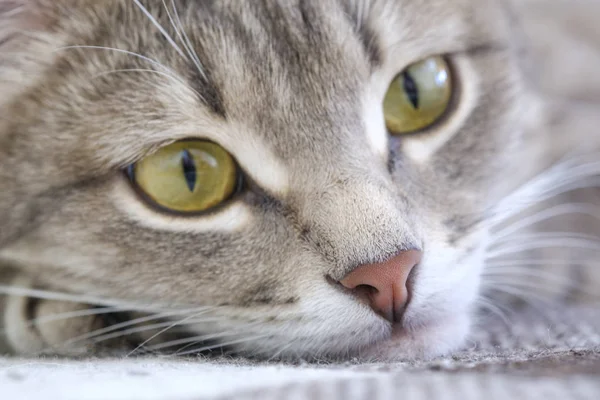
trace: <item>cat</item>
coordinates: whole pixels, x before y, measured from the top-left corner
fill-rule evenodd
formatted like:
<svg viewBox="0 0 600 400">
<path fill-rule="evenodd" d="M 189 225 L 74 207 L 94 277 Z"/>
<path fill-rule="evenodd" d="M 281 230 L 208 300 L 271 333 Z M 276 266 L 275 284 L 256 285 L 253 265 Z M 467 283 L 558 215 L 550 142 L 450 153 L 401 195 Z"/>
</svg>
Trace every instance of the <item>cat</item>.
<svg viewBox="0 0 600 400">
<path fill-rule="evenodd" d="M 0 0 L 0 261 L 3 265 L 4 329 L 8 348 L 20 354 L 88 354 L 105 348 L 127 353 L 162 351 L 185 355 L 223 347 L 241 355 L 271 359 L 373 358 L 383 360 L 426 358 L 447 354 L 465 345 L 489 276 L 488 261 L 511 256 L 511 247 L 525 239 L 514 232 L 520 212 L 583 181 L 588 187 L 599 171 L 596 153 L 575 154 L 583 141 L 587 150 L 600 148 L 592 132 L 597 120 L 593 83 L 577 81 L 589 58 L 569 66 L 570 85 L 554 85 L 556 70 L 542 69 L 548 37 L 527 25 L 527 16 L 537 16 L 534 3 L 493 0 L 262 0 L 258 1 L 170 0 Z"/>
</svg>

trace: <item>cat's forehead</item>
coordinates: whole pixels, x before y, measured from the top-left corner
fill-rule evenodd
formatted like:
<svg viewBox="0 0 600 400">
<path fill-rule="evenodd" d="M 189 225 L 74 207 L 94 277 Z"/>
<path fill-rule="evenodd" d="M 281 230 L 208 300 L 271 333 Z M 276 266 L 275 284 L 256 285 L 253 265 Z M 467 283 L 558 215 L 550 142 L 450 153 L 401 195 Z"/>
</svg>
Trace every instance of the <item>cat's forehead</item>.
<svg viewBox="0 0 600 400">
<path fill-rule="evenodd" d="M 338 112 L 345 107 L 335 106 L 338 101 L 360 101 L 361 93 L 357 93 L 377 70 L 386 70 L 383 79 L 389 79 L 389 73 L 397 74 L 409 64 L 431 55 L 464 52 L 479 47 L 501 45 L 507 36 L 506 26 L 498 12 L 490 12 L 489 7 L 499 7 L 496 1 L 385 0 L 293 1 L 268 0 L 252 2 L 227 1 L 219 2 L 190 2 L 174 3 L 171 12 L 182 14 L 173 17 L 158 4 L 148 8 L 158 15 L 163 14 L 162 22 L 176 18 L 182 31 L 187 33 L 193 51 L 198 53 L 200 66 L 210 78 L 198 84 L 199 90 L 206 93 L 208 106 L 218 113 L 227 113 L 229 117 L 247 120 L 251 115 L 265 121 L 265 114 L 286 120 L 285 115 L 276 115 L 273 111 L 289 115 L 300 114 L 305 106 L 320 107 L 324 114 L 330 111 Z M 146 40 L 162 41 L 155 35 L 147 35 Z M 249 107 L 255 110 L 250 116 Z"/>
<path fill-rule="evenodd" d="M 311 0 L 217 1 L 142 1 L 114 0 L 106 3 L 92 2 L 71 9 L 67 0 L 57 3 L 64 18 L 57 25 L 70 33 L 66 47 L 86 46 L 59 52 L 57 80 L 70 80 L 63 91 L 76 87 L 84 95 L 77 97 L 65 92 L 81 112 L 69 118 L 85 116 L 86 134 L 72 133 L 88 147 L 70 150 L 82 156 L 82 164 L 88 166 L 99 161 L 110 167 L 124 164 L 169 141 L 192 137 L 203 137 L 223 145 L 249 170 L 279 170 L 306 175 L 308 167 L 328 174 L 327 167 L 352 175 L 359 169 L 373 170 L 374 155 L 386 139 L 372 140 L 367 132 L 367 105 L 375 105 L 376 127 L 384 137 L 383 118 L 379 110 L 386 86 L 393 77 L 409 64 L 431 55 L 461 53 L 480 47 L 502 44 L 507 36 L 506 24 L 500 13 L 490 12 L 489 7 L 499 7 L 495 0 L 470 1 L 466 0 L 350 0 L 328 1 Z M 102 96 L 90 103 L 96 92 L 103 92 Z M 61 74 L 65 68 L 74 69 L 75 73 Z"/>
<path fill-rule="evenodd" d="M 132 19 L 137 23 L 139 48 L 133 49 L 144 54 L 149 53 L 175 70 L 200 94 L 206 108 L 230 122 L 252 125 L 258 135 L 270 135 L 272 131 L 285 129 L 287 138 L 298 134 L 298 141 L 314 128 L 314 121 L 319 118 L 319 126 L 331 124 L 336 125 L 353 118 L 375 74 L 385 81 L 390 79 L 409 64 L 431 55 L 464 52 L 479 46 L 498 45 L 506 36 L 505 25 L 498 21 L 499 13 L 489 12 L 489 6 L 498 6 L 495 1 L 439 0 L 345 0 L 324 2 L 315 0 L 293 1 L 268 0 L 264 1 L 211 1 L 141 2 L 145 11 L 131 3 L 129 13 L 137 13 L 139 18 Z M 156 24 L 142 12 L 150 12 L 158 24 L 165 28 L 184 54 L 181 58 L 156 30 Z"/>
<path fill-rule="evenodd" d="M 430 56 L 465 53 L 481 48 L 504 46 L 508 36 L 507 23 L 497 1 L 388 0 L 292 1 L 267 0 L 263 1 L 184 2 L 172 4 L 170 13 L 157 4 L 148 7 L 153 15 L 162 16 L 161 23 L 168 25 L 173 18 L 198 58 L 197 63 L 184 63 L 180 68 L 197 68 L 203 75 L 193 84 L 204 98 L 207 108 L 225 121 L 227 126 L 217 139 L 230 147 L 241 142 L 255 146 L 241 146 L 236 155 L 258 150 L 288 165 L 288 169 L 306 174 L 306 165 L 340 166 L 355 163 L 373 170 L 373 155 L 386 147 L 373 148 L 373 142 L 384 142 L 370 137 L 379 133 L 368 132 L 369 107 L 379 105 L 391 79 L 410 64 Z M 150 29 L 154 27 L 146 20 L 140 22 Z M 375 107 L 374 113 L 383 121 L 381 112 Z M 383 126 L 375 126 L 380 129 L 380 136 L 385 134 Z M 155 35 L 148 38 L 165 43 Z M 189 51 L 181 46 L 184 53 Z"/>
</svg>

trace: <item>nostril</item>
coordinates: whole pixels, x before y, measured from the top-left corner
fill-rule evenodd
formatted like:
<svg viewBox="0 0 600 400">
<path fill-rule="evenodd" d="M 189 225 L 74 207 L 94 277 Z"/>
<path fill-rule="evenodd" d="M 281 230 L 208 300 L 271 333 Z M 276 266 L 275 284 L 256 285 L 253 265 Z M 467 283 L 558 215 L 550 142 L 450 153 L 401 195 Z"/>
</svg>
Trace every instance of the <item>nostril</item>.
<svg viewBox="0 0 600 400">
<path fill-rule="evenodd" d="M 419 269 L 414 266 L 410 271 L 406 279 L 406 283 L 405 285 L 408 291 L 409 299 L 414 287 L 415 279 Z"/>
<path fill-rule="evenodd" d="M 361 300 L 366 302 L 374 311 L 393 323 L 399 322 L 410 299 L 410 294 L 413 284 L 415 266 L 421 261 L 422 253 L 416 250 L 404 251 L 385 261 L 379 263 L 360 265 L 338 282 Z"/>
<path fill-rule="evenodd" d="M 364 285 L 359 285 L 352 289 L 349 290 L 354 294 L 362 300 L 366 302 L 367 304 L 372 305 L 373 299 L 378 292 L 377 288 L 370 285 L 362 284 Z"/>
<path fill-rule="evenodd" d="M 362 284 L 348 290 L 359 300 L 364 303 L 372 309 L 383 317 L 389 320 L 394 320 L 394 311 L 391 305 L 389 306 L 379 304 L 380 302 L 381 295 L 379 291 L 376 287 L 366 284 Z"/>
</svg>

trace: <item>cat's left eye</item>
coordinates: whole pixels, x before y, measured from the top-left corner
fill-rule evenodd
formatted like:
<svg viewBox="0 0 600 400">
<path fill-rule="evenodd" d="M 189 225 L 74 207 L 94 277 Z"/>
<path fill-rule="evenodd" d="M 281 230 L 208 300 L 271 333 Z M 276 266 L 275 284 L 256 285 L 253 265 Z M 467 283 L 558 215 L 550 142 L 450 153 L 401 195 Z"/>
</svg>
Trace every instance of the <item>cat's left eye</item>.
<svg viewBox="0 0 600 400">
<path fill-rule="evenodd" d="M 232 197 L 239 185 L 239 172 L 236 163 L 230 154 L 222 147 L 212 142 L 201 140 L 184 140 L 164 147 L 134 164 L 130 167 L 129 174 L 133 184 L 144 196 L 144 198 L 163 210 L 181 213 L 197 213 L 206 211 L 219 205 Z"/>
<path fill-rule="evenodd" d="M 453 90 L 452 76 L 449 65 L 443 57 L 435 56 L 413 64 L 396 76 L 390 85 L 384 99 L 383 105 L 385 121 L 389 132 L 394 135 L 403 135 L 421 131 L 431 126 L 441 119 L 446 113 L 451 101 Z"/>
</svg>

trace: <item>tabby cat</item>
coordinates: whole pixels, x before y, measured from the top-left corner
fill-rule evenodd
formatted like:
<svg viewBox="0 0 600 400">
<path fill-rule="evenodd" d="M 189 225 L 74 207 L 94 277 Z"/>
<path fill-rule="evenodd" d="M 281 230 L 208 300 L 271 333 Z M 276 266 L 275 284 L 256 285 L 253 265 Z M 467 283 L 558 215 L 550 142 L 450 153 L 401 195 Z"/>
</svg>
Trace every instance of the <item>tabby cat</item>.
<svg viewBox="0 0 600 400">
<path fill-rule="evenodd" d="M 131 354 L 157 351 L 186 355 L 216 348 L 258 358 L 331 358 L 404 359 L 448 354 L 464 345 L 481 306 L 498 307 L 488 289 L 519 295 L 538 290 L 563 295 L 593 291 L 576 284 L 565 248 L 585 248 L 589 255 L 573 251 L 583 272 L 598 248 L 590 233 L 598 228 L 592 186 L 598 182 L 599 75 L 594 73 L 600 39 L 594 26 L 593 2 L 558 2 L 553 15 L 547 2 L 481 0 L 0 0 L 0 261 L 3 267 L 3 337 L 11 350 L 20 353 L 84 354 L 107 349 Z M 547 205 L 546 200 L 579 187 L 592 191 L 588 207 L 568 199 Z M 550 216 L 584 214 L 583 224 L 570 216 L 555 230 L 536 231 Z M 559 284 L 551 288 L 541 283 L 552 266 Z M 523 215 L 533 205 L 540 209 Z"/>
</svg>

